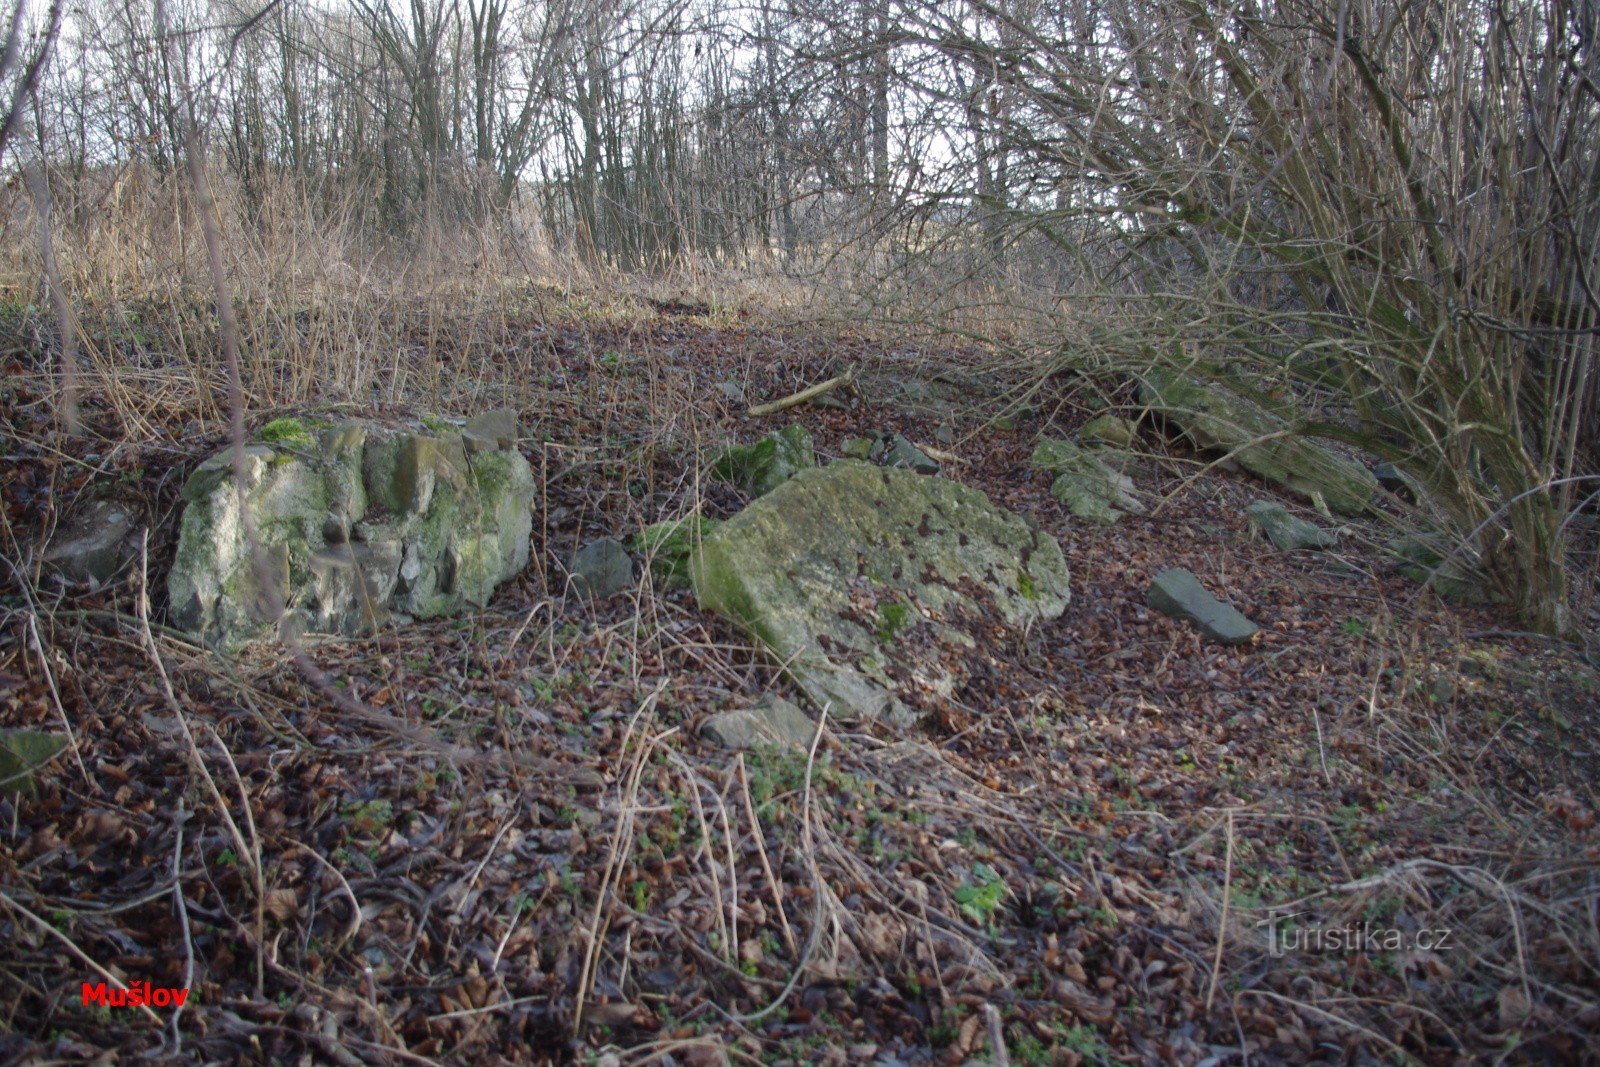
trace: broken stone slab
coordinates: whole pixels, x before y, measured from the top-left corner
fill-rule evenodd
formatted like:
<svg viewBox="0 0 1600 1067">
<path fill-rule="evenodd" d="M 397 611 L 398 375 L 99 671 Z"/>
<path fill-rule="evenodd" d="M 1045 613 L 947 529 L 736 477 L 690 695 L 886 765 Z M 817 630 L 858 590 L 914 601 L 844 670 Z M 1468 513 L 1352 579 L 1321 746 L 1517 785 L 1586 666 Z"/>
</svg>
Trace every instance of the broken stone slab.
<svg viewBox="0 0 1600 1067">
<path fill-rule="evenodd" d="M 573 590 L 581 595 L 603 600 L 633 585 L 633 561 L 626 548 L 614 538 L 601 538 L 582 547 L 569 560 L 567 567 Z"/>
<path fill-rule="evenodd" d="M 650 525 L 634 536 L 632 543 L 633 551 L 646 560 L 652 577 L 658 588 L 668 590 L 687 587 L 689 583 L 688 559 L 690 555 L 719 523 L 698 514 L 691 514 L 680 519 L 668 520 Z"/>
<path fill-rule="evenodd" d="M 37 790 L 33 775 L 36 770 L 47 764 L 68 747 L 68 739 L 65 735 L 30 729 L 0 729 L 0 793 L 8 792 L 28 796 L 36 795 Z"/>
<path fill-rule="evenodd" d="M 1337 543 L 1334 535 L 1311 522 L 1292 515 L 1282 504 L 1266 501 L 1255 501 L 1246 508 L 1246 515 L 1250 522 L 1267 536 L 1275 546 L 1286 552 L 1308 549 L 1323 549 L 1332 547 Z"/>
<path fill-rule="evenodd" d="M 847 439 L 841 443 L 839 451 L 842 456 L 869 462 L 876 441 L 876 437 L 859 437 Z"/>
<path fill-rule="evenodd" d="M 44 565 L 72 581 L 101 584 L 108 581 L 136 557 L 134 539 L 136 512 L 130 505 L 114 500 L 95 500 L 88 503 L 57 530 L 52 543 L 43 556 Z"/>
<path fill-rule="evenodd" d="M 939 473 L 940 465 L 901 434 L 880 434 L 869 453 L 869 459 L 880 466 L 910 469 L 920 474 L 930 475 Z"/>
<path fill-rule="evenodd" d="M 1032 468 L 1056 475 L 1051 487 L 1052 494 L 1076 517 L 1106 525 L 1115 523 L 1126 514 L 1145 514 L 1146 508 L 1138 497 L 1131 479 L 1102 460 L 1099 456 L 1068 441 L 1044 439 L 1039 442 L 1030 461 Z"/>
<path fill-rule="evenodd" d="M 808 750 L 814 738 L 816 724 L 805 712 L 791 701 L 769 694 L 750 707 L 718 713 L 708 718 L 701 728 L 702 736 L 727 749 L 741 750 L 762 743 Z"/>
<path fill-rule="evenodd" d="M 835 716 L 908 721 L 916 716 L 901 697 L 925 689 L 952 691 L 959 682 L 950 665 L 973 641 L 960 629 L 964 618 L 994 619 L 1015 630 L 1061 615 L 1069 600 L 1067 566 L 1056 541 L 996 507 L 980 492 L 947 479 L 922 477 L 909 470 L 843 460 L 801 472 L 718 527 L 689 559 L 693 587 L 701 605 L 730 619 L 752 636 L 798 682 L 806 697 Z M 907 639 L 912 629 L 925 627 L 929 641 Z"/>
<path fill-rule="evenodd" d="M 799 471 L 815 467 L 815 456 L 811 436 L 801 425 L 794 424 L 774 432 L 752 445 L 729 445 L 713 465 L 713 473 L 755 497 L 771 491 Z"/>
<path fill-rule="evenodd" d="M 1103 414 L 1092 419 L 1081 428 L 1079 437 L 1084 446 L 1126 449 L 1132 446 L 1137 436 L 1137 424 L 1131 420 L 1112 414 Z"/>
<path fill-rule="evenodd" d="M 518 416 L 515 410 L 507 408 L 485 412 L 468 419 L 461 431 L 464 444 L 469 454 L 507 450 L 515 447 L 518 434 Z"/>
<path fill-rule="evenodd" d="M 397 616 L 432 617 L 486 604 L 497 585 L 521 570 L 528 562 L 535 484 L 527 460 L 511 448 L 469 452 L 461 433 L 449 427 L 414 430 L 356 421 L 333 424 L 310 419 L 275 419 L 242 453 L 243 482 L 235 484 L 232 448 L 201 463 L 183 487 L 184 510 L 168 588 L 170 621 L 216 647 L 230 650 L 247 641 L 303 633 L 357 634 Z"/>
<path fill-rule="evenodd" d="M 1221 386 L 1164 369 L 1147 371 L 1140 385 L 1140 401 L 1179 427 L 1196 447 L 1227 452 L 1247 470 L 1341 514 L 1358 514 L 1367 509 L 1378 482 L 1365 467 L 1294 431 L 1289 422 L 1260 405 Z"/>
<path fill-rule="evenodd" d="M 1190 623 L 1211 639 L 1227 645 L 1242 644 L 1255 635 L 1259 628 L 1231 605 L 1220 602 L 1205 589 L 1193 573 L 1185 569 L 1174 568 L 1159 573 L 1147 592 L 1147 604 L 1161 613 Z"/>
</svg>

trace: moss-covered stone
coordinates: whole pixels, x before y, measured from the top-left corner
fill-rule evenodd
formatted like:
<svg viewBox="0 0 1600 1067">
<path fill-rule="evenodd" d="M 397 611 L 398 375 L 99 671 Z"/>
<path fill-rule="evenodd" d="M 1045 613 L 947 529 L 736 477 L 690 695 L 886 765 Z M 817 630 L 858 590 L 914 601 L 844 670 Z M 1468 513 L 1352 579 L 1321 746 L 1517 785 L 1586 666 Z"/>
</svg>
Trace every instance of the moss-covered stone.
<svg viewBox="0 0 1600 1067">
<path fill-rule="evenodd" d="M 816 466 L 812 438 L 802 426 L 795 424 L 774 432 L 754 444 L 728 446 L 713 464 L 712 473 L 754 496 L 760 496 L 772 490 L 799 471 Z"/>
<path fill-rule="evenodd" d="M 1160 368 L 1147 372 L 1140 386 L 1140 401 L 1178 426 L 1196 447 L 1227 452 L 1247 470 L 1339 513 L 1358 514 L 1366 509 L 1377 486 L 1374 476 L 1363 466 L 1300 434 L 1282 416 L 1221 386 Z"/>
<path fill-rule="evenodd" d="M 1113 524 L 1126 514 L 1143 514 L 1146 508 L 1138 497 L 1131 479 L 1101 460 L 1098 456 L 1068 441 L 1041 439 L 1030 461 L 1032 468 L 1056 475 L 1051 487 L 1052 494 L 1076 517 L 1106 525 Z"/>
<path fill-rule="evenodd" d="M 1332 547 L 1336 542 L 1333 534 L 1304 519 L 1292 515 L 1283 505 L 1266 501 L 1256 501 L 1247 507 L 1246 514 L 1250 522 L 1270 539 L 1275 546 L 1288 553 L 1302 549 L 1320 549 Z"/>
<path fill-rule="evenodd" d="M 860 437 L 847 439 L 841 443 L 839 452 L 841 456 L 865 461 L 870 458 L 876 439 L 871 437 Z"/>
<path fill-rule="evenodd" d="M 682 518 L 655 523 L 644 528 L 632 540 L 633 551 L 648 561 L 652 577 L 659 589 L 668 590 L 689 586 L 689 556 L 720 523 L 697 514 L 692 514 Z"/>
<path fill-rule="evenodd" d="M 1137 433 L 1137 424 L 1127 419 L 1111 414 L 1104 414 L 1096 417 L 1084 425 L 1079 434 L 1080 439 L 1084 445 L 1092 447 L 1105 446 L 1120 449 L 1129 448 L 1134 443 Z"/>
<path fill-rule="evenodd" d="M 226 649 L 250 640 L 303 632 L 358 633 L 399 612 L 415 616 L 446 614 L 486 602 L 497 585 L 523 568 L 528 560 L 535 486 L 527 460 L 512 450 L 483 450 L 470 457 L 454 430 L 437 436 L 350 422 L 299 435 L 285 424 L 278 444 L 255 443 L 242 451 L 243 479 L 236 483 L 231 449 L 206 460 L 186 482 L 178 546 L 168 584 L 172 622 Z"/>
<path fill-rule="evenodd" d="M 903 716 L 908 710 L 893 679 L 934 689 L 951 686 L 945 653 L 970 643 L 956 636 L 963 613 L 998 614 L 1005 624 L 1018 628 L 1059 615 L 1068 603 L 1067 568 L 1057 542 L 997 508 L 980 492 L 949 480 L 847 460 L 801 472 L 713 531 L 689 560 L 693 586 L 701 605 L 734 621 L 759 641 L 817 704 L 845 717 Z M 932 627 L 933 642 L 906 640 L 907 631 L 926 622 Z M 886 627 L 883 605 L 899 604 L 896 625 Z"/>
<path fill-rule="evenodd" d="M 316 441 L 312 431 L 314 425 L 300 418 L 284 417 L 270 421 L 257 431 L 256 440 L 266 444 L 309 450 L 316 446 Z"/>
<path fill-rule="evenodd" d="M 882 466 L 908 468 L 918 473 L 931 475 L 940 472 L 939 464 L 901 434 L 885 434 L 878 438 L 869 452 L 869 460 Z"/>
<path fill-rule="evenodd" d="M 1430 538 L 1412 537 L 1390 541 L 1388 548 L 1396 562 L 1396 569 L 1410 579 L 1424 585 L 1445 599 L 1461 605 L 1477 605 L 1495 603 L 1500 600 L 1489 581 L 1472 567 L 1469 560 L 1460 553 L 1454 553 L 1445 545 Z"/>
</svg>

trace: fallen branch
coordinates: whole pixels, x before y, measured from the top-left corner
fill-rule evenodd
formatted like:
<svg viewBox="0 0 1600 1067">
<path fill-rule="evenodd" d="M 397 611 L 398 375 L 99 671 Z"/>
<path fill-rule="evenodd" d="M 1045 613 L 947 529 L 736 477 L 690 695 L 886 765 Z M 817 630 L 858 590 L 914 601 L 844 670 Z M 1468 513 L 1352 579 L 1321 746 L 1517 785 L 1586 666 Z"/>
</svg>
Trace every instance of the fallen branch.
<svg viewBox="0 0 1600 1067">
<path fill-rule="evenodd" d="M 751 407 L 747 413 L 749 417 L 759 417 L 779 412 L 819 397 L 839 387 L 853 382 L 856 371 L 856 365 L 852 365 L 842 374 L 811 386 L 778 400 Z"/>
<path fill-rule="evenodd" d="M 913 445 L 930 458 L 939 463 L 948 465 L 963 464 L 967 461 L 951 452 L 914 441 Z"/>
</svg>

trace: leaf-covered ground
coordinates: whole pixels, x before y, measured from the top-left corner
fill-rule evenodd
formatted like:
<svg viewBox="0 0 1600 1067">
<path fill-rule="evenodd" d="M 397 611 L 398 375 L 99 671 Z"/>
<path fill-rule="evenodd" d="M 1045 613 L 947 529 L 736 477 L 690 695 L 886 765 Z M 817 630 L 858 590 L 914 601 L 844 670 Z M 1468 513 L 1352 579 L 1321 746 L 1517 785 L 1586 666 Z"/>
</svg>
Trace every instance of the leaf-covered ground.
<svg viewBox="0 0 1600 1067">
<path fill-rule="evenodd" d="M 394 417 L 516 404 L 541 493 L 533 564 L 480 614 L 287 651 L 261 648 L 227 663 L 163 627 L 165 573 L 184 473 L 227 440 L 216 393 L 130 342 L 127 381 L 91 384 L 88 439 L 56 436 L 44 380 L 24 344 L 7 356 L 0 636 L 0 726 L 70 727 L 75 746 L 38 776 L 38 796 L 0 797 L 0 1060 L 402 1063 L 570 1062 L 1016 1063 L 1585 1062 L 1600 1037 L 1600 837 L 1596 825 L 1600 679 L 1579 648 L 1515 633 L 1493 609 L 1448 607 L 1397 574 L 1378 548 L 1392 533 L 1376 520 L 1347 525 L 1336 552 L 1286 555 L 1249 534 L 1243 507 L 1270 491 L 1239 473 L 1210 470 L 1147 424 L 1138 483 L 1161 507 L 1108 529 L 1072 520 L 1027 461 L 1038 433 L 1069 435 L 1103 402 L 1128 401 L 1115 384 L 1053 378 L 996 425 L 1008 384 L 976 355 L 669 307 L 590 317 L 541 313 L 425 323 L 429 392 L 340 411 Z M 800 420 L 828 455 L 848 436 L 892 429 L 956 457 L 944 469 L 1059 538 L 1074 574 L 1071 608 L 1024 636 L 984 633 L 960 691 L 909 737 L 864 724 L 826 721 L 813 753 L 760 750 L 733 757 L 698 738 L 703 718 L 787 685 L 731 628 L 698 610 L 688 592 L 642 588 L 597 605 L 564 595 L 559 561 L 581 542 L 693 511 L 725 517 L 744 502 L 701 474 L 711 448 Z M 104 589 L 67 588 L 38 569 L 40 540 L 88 493 L 137 500 L 152 526 L 147 560 Z M 1250 646 L 1222 649 L 1143 606 L 1149 579 L 1183 565 L 1265 628 Z M 840 409 L 809 406 L 751 421 L 726 386 L 767 401 L 853 365 L 862 381 Z M 182 1011 L 82 1006 L 81 985 L 110 979 L 192 989 Z M 279 413 L 258 401 L 252 425 Z"/>
</svg>

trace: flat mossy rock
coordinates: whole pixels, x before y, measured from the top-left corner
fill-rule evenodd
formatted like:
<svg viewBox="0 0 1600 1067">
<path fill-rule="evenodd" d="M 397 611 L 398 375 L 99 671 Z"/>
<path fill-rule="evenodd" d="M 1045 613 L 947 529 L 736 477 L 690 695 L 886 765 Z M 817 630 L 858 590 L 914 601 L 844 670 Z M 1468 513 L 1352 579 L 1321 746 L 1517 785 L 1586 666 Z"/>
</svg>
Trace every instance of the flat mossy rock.
<svg viewBox="0 0 1600 1067">
<path fill-rule="evenodd" d="M 725 748 L 735 750 L 748 749 L 760 744 L 806 750 L 813 739 L 816 727 L 804 711 L 788 700 L 770 694 L 752 706 L 718 713 L 707 719 L 700 731 L 703 737 Z"/>
<path fill-rule="evenodd" d="M 795 424 L 769 434 L 761 440 L 750 445 L 730 445 L 713 464 L 713 473 L 754 496 L 759 496 L 769 492 L 801 470 L 814 467 L 816 460 L 811 436 L 802 426 Z"/>
<path fill-rule="evenodd" d="M 604 599 L 633 586 L 633 561 L 622 543 L 612 538 L 601 538 L 584 546 L 575 553 L 566 565 L 573 592 L 598 599 Z"/>
<path fill-rule="evenodd" d="M 1136 494 L 1132 479 L 1101 460 L 1099 456 L 1068 441 L 1044 439 L 1037 446 L 1029 464 L 1035 469 L 1056 475 L 1051 487 L 1052 494 L 1076 517 L 1106 525 L 1113 524 L 1126 514 L 1142 514 L 1147 510 Z"/>
<path fill-rule="evenodd" d="M 1293 515 L 1282 504 L 1266 501 L 1255 501 L 1246 508 L 1246 515 L 1250 522 L 1264 533 L 1276 547 L 1286 552 L 1304 549 L 1323 549 L 1332 547 L 1336 542 L 1334 535 L 1311 522 Z"/>
<path fill-rule="evenodd" d="M 1084 445 L 1092 447 L 1104 446 L 1121 449 L 1130 448 L 1136 439 L 1138 430 L 1137 424 L 1131 420 L 1112 414 L 1102 414 L 1091 420 L 1083 426 L 1080 432 L 1080 439 Z"/>
<path fill-rule="evenodd" d="M 1258 404 L 1223 387 L 1164 369 L 1147 371 L 1140 385 L 1140 401 L 1181 429 L 1196 447 L 1227 452 L 1248 471 L 1343 514 L 1358 514 L 1367 509 L 1378 482 L 1364 466 L 1292 431 L 1288 422 Z"/>
<path fill-rule="evenodd" d="M 901 434 L 896 433 L 879 436 L 869 451 L 868 460 L 881 466 L 911 469 L 921 474 L 937 474 L 940 469 L 939 464 Z"/>
<path fill-rule="evenodd" d="M 527 460 L 514 450 L 487 447 L 494 440 L 485 433 L 469 452 L 460 433 L 449 428 L 418 432 L 358 422 L 333 425 L 278 419 L 238 457 L 242 481 L 235 485 L 235 458 L 231 448 L 201 463 L 182 489 L 185 506 L 168 587 L 171 622 L 211 644 L 228 650 L 250 640 L 307 632 L 349 634 L 366 631 L 397 613 L 420 618 L 442 615 L 485 604 L 496 586 L 521 570 L 528 562 L 535 484 Z M 250 531 L 260 551 L 251 552 Z"/>
<path fill-rule="evenodd" d="M 953 694 L 962 682 L 956 662 L 975 642 L 961 629 L 964 618 L 998 619 L 1014 629 L 1061 615 L 1069 601 L 1067 564 L 1055 539 L 994 506 L 981 492 L 946 479 L 922 477 L 911 471 L 845 460 L 799 473 L 718 527 L 689 559 L 693 588 L 702 606 L 724 615 L 753 636 L 795 678 L 809 699 L 838 717 L 910 721 L 925 707 L 925 693 Z"/>
</svg>

